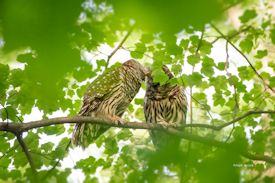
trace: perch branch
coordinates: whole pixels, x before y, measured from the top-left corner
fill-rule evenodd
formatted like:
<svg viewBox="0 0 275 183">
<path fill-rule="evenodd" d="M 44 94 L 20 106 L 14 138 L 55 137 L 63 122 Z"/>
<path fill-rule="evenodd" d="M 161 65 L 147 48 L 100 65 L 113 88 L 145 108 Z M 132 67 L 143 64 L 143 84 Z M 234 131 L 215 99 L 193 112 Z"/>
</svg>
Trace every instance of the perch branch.
<svg viewBox="0 0 275 183">
<path fill-rule="evenodd" d="M 123 124 L 117 124 L 112 121 L 107 120 L 99 118 L 88 117 L 80 116 L 76 116 L 74 117 L 62 117 L 49 119 L 45 119 L 38 121 L 34 121 L 26 123 L 11 123 L 7 126 L 5 122 L 0 122 L 0 131 L 7 131 L 16 134 L 20 134 L 29 130 L 42 127 L 53 125 L 68 123 L 87 123 L 104 125 L 109 126 L 122 128 L 141 129 L 150 129 L 163 130 L 169 133 L 191 141 L 197 142 L 222 148 L 230 148 L 232 147 L 230 143 L 226 143 L 215 140 L 207 137 L 203 137 L 180 131 L 174 128 L 166 128 L 164 129 L 161 125 L 157 124 L 150 124 L 138 122 L 130 122 Z M 184 127 L 201 127 L 210 128 L 217 130 L 234 123 L 252 114 L 271 113 L 275 113 L 275 111 L 251 111 L 242 116 L 239 117 L 229 122 L 224 124 L 217 127 L 209 125 L 203 124 L 197 124 L 187 125 Z M 245 157 L 253 160 L 257 160 L 264 161 L 275 164 L 275 159 L 271 158 L 272 157 L 264 156 L 254 155 L 247 152 L 240 152 L 240 154 Z M 27 148 L 22 139 L 18 138 L 18 139 L 28 158 L 31 159 L 28 152 Z M 29 161 L 33 169 L 35 170 L 33 164 L 32 160 Z"/>
</svg>

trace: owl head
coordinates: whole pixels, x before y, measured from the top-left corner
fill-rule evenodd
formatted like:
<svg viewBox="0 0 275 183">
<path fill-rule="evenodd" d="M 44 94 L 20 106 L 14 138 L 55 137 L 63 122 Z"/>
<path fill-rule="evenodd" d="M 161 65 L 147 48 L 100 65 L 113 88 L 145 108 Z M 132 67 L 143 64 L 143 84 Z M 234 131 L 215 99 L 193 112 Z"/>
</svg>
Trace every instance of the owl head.
<svg viewBox="0 0 275 183">
<path fill-rule="evenodd" d="M 132 59 L 130 60 L 129 60 L 123 63 L 123 65 L 134 70 L 141 78 L 143 80 L 145 80 L 145 77 L 149 74 L 149 70 L 137 61 Z"/>
</svg>

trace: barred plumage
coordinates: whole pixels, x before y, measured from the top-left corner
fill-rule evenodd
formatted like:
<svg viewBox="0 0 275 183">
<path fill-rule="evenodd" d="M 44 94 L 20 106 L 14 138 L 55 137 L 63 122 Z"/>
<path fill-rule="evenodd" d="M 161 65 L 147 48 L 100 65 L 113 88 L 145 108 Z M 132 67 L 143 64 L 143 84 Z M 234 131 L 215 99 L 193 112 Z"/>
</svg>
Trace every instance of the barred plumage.
<svg viewBox="0 0 275 183">
<path fill-rule="evenodd" d="M 186 120 L 187 105 L 187 101 L 185 93 L 183 87 L 178 85 L 172 85 L 168 83 L 161 86 L 159 83 L 153 83 L 152 76 L 147 76 L 147 87 L 144 102 L 144 108 L 145 118 L 147 123 L 156 123 L 161 124 L 164 126 L 175 125 L 180 125 L 185 124 Z M 157 149 L 169 148 L 171 147 L 174 149 L 178 147 L 180 142 L 178 138 L 168 134 L 167 133 L 154 130 L 150 130 L 150 135 L 154 144 Z M 173 78 L 173 74 L 170 71 L 167 66 L 163 66 L 163 70 L 169 77 L 169 79 Z"/>
<path fill-rule="evenodd" d="M 134 60 L 129 60 L 119 66 L 114 66 L 110 68 L 92 82 L 89 87 L 84 97 L 83 104 L 81 109 L 79 113 L 80 116 L 88 116 L 104 118 L 113 120 L 114 122 L 118 122 L 123 119 L 120 118 L 140 88 L 142 82 L 145 78 L 146 73 L 146 69 L 138 62 Z M 76 124 L 73 134 L 72 139 L 72 143 L 75 145 L 80 145 L 84 148 L 93 142 L 98 137 L 108 129 L 110 128 L 105 126 L 100 125 L 86 124 Z"/>
</svg>

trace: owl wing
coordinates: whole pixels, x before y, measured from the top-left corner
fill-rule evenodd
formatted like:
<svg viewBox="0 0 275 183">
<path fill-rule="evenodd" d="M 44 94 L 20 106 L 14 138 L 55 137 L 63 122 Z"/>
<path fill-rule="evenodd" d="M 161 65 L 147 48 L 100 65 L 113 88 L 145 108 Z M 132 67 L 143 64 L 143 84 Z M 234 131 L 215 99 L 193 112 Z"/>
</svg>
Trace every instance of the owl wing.
<svg viewBox="0 0 275 183">
<path fill-rule="evenodd" d="M 78 114 L 80 116 L 90 116 L 93 111 L 95 111 L 109 93 L 111 93 L 112 89 L 113 88 L 121 83 L 120 74 L 120 67 L 117 65 L 111 67 L 107 70 L 101 75 L 96 78 L 89 86 L 87 91 L 85 95 L 84 94 L 83 104 Z M 77 145 L 81 145 L 83 148 L 88 146 L 95 137 L 99 136 L 98 134 L 104 132 L 102 131 L 106 131 L 106 126 L 105 128 L 99 125 L 92 125 L 83 123 L 79 123 L 75 125 L 74 131 L 72 137 L 72 144 Z"/>
<path fill-rule="evenodd" d="M 121 83 L 120 74 L 120 68 L 118 65 L 114 65 L 108 69 L 101 75 L 96 78 L 89 86 L 86 93 L 85 93 L 83 101 L 83 104 L 79 112 L 80 117 L 81 116 L 88 116 L 91 112 L 95 110 L 104 99 L 112 90 L 113 88 Z"/>
</svg>

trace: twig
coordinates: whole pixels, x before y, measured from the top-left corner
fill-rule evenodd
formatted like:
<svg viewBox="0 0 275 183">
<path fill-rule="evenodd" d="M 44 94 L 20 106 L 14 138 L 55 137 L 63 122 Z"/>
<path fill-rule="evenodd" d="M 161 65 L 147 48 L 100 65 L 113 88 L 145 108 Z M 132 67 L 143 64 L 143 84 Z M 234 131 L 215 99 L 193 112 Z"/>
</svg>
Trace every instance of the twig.
<svg viewBox="0 0 275 183">
<path fill-rule="evenodd" d="M 265 82 L 264 78 L 260 75 L 252 64 L 244 53 L 238 48 L 223 34 L 215 25 L 211 24 L 211 25 L 222 37 L 224 39 L 238 52 L 244 57 L 247 62 L 254 72 L 258 77 L 259 78 L 261 79 L 265 87 L 266 85 L 271 91 L 275 93 L 275 91 L 270 85 Z"/>
<path fill-rule="evenodd" d="M 239 106 L 237 93 L 236 84 L 232 79 L 232 74 L 228 71 L 229 65 L 229 60 L 228 45 L 228 41 L 226 41 L 226 61 L 225 68 L 226 74 L 229 79 L 229 82 L 232 86 L 233 84 L 234 92 L 234 99 L 235 103 L 233 117 L 234 115 L 234 119 L 235 118 L 237 110 L 239 109 Z"/>
<path fill-rule="evenodd" d="M 236 2 L 231 4 L 223 9 L 222 11 L 225 11 L 245 1 L 243 0 L 238 0 L 240 1 L 236 1 Z"/>
<path fill-rule="evenodd" d="M 226 144 L 230 139 L 232 135 L 234 130 L 235 130 L 235 124 L 234 122 L 233 127 L 230 132 L 226 140 L 225 139 Z"/>
<path fill-rule="evenodd" d="M 192 102 L 193 96 L 193 86 L 191 86 L 190 89 L 190 102 L 189 106 L 190 114 L 190 123 L 192 126 L 193 122 L 193 100 Z M 198 56 L 198 52 L 201 46 L 204 34 L 204 28 L 201 32 L 201 35 L 196 49 L 195 54 L 197 56 Z M 192 141 L 189 141 L 188 144 L 187 151 L 187 155 L 185 156 L 189 157 L 191 153 L 191 151 Z M 192 75 L 193 73 L 195 68 L 195 64 L 192 68 Z M 193 128 L 191 126 L 190 130 L 190 134 L 192 134 L 192 132 Z"/>
<path fill-rule="evenodd" d="M 12 147 L 3 154 L 0 158 L 0 160 L 6 156 L 8 154 L 19 147 L 19 144 L 16 145 Z"/>
<path fill-rule="evenodd" d="M 250 29 L 251 27 L 252 26 L 248 26 L 244 28 L 239 31 L 235 31 L 237 32 L 231 34 L 231 35 L 226 36 L 228 40 L 230 40 L 236 36 Z M 223 36 L 217 36 L 219 37 L 215 37 L 217 38 L 215 39 L 210 43 L 213 44 L 219 40 L 221 38 L 223 38 Z"/>
<path fill-rule="evenodd" d="M 185 139 L 201 143 L 214 146 L 216 147 L 228 149 L 232 149 L 232 148 L 231 144 L 218 141 L 207 137 L 203 137 L 187 133 L 183 133 L 180 131 L 170 128 L 166 130 L 168 131 L 167 132 Z M 270 163 L 275 164 L 275 159 L 271 157 L 263 155 L 264 156 L 255 155 L 244 151 L 240 151 L 237 153 L 239 153 L 243 156 L 249 159 L 254 160 L 269 162 Z M 236 150 L 235 148 L 234 150 Z"/>
<path fill-rule="evenodd" d="M 192 94 L 193 96 L 192 89 L 193 88 L 191 85 L 190 90 L 190 97 L 191 95 L 190 102 L 190 110 L 189 108 L 190 112 L 190 124 L 194 123 L 193 122 L 193 117 L 192 102 Z M 195 52 L 196 57 L 198 54 L 198 52 L 201 46 L 204 34 L 204 30 L 202 30 L 200 38 Z M 194 72 L 195 66 L 195 64 L 192 69 L 192 73 Z M 190 132 L 192 133 L 192 128 L 191 126 Z"/>
<path fill-rule="evenodd" d="M 221 129 L 231 125 L 238 122 L 239 121 L 249 116 L 249 115 L 256 114 L 265 114 L 263 113 L 271 114 L 275 114 L 275 111 L 250 111 L 241 116 L 236 118 L 231 121 L 218 126 L 216 126 L 205 124 L 192 124 L 192 125 L 190 124 L 184 125 L 184 128 L 193 126 L 191 127 L 207 128 L 215 130 L 221 130 Z"/>
<path fill-rule="evenodd" d="M 115 53 L 120 49 L 125 42 L 132 32 L 134 27 L 131 27 L 129 31 L 127 33 L 123 39 L 119 44 L 111 53 L 107 58 L 106 69 L 108 68 L 110 60 Z"/>
<path fill-rule="evenodd" d="M 0 103 L 0 105 L 4 108 L 6 115 L 7 122 L 8 124 L 9 116 L 8 111 L 5 106 Z"/>
<path fill-rule="evenodd" d="M 18 141 L 27 158 L 29 163 L 34 175 L 34 177 L 37 181 L 37 174 L 35 166 L 33 162 L 33 160 L 29 150 L 27 146 L 23 140 L 21 134 L 17 135 L 16 136 Z"/>
<path fill-rule="evenodd" d="M 49 156 L 49 155 L 38 152 L 34 151 L 28 151 L 32 154 L 34 154 L 40 156 L 44 158 L 52 161 L 53 159 L 47 156 Z"/>
</svg>

